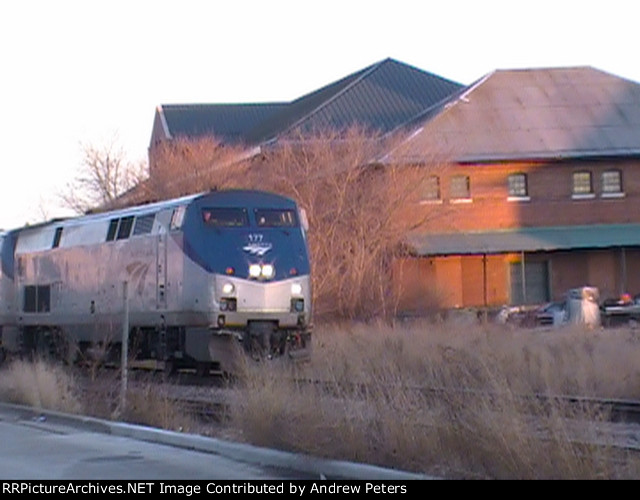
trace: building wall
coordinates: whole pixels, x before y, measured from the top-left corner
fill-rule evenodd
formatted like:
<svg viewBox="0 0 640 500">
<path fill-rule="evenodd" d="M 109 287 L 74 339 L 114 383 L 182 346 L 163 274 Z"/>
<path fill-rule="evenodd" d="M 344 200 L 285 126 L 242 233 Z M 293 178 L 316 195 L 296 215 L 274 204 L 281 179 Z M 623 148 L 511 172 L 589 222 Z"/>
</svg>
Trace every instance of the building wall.
<svg viewBox="0 0 640 500">
<path fill-rule="evenodd" d="M 640 223 L 640 177 L 636 174 L 640 166 L 640 160 L 596 160 L 449 165 L 445 167 L 424 167 L 425 177 L 438 176 L 440 191 L 439 200 L 419 198 L 408 209 L 405 216 L 415 221 L 422 220 L 421 231 L 437 233 L 498 230 L 530 227 Z M 410 264 L 415 272 L 411 273 L 412 291 L 411 302 L 400 301 L 401 306 L 410 308 L 429 302 L 430 306 L 443 308 L 460 307 L 494 306 L 512 303 L 512 272 L 511 265 L 520 263 L 521 255 L 517 253 L 482 256 L 455 255 L 447 256 L 425 256 Z M 550 300 L 562 300 L 568 289 L 589 285 L 599 287 L 601 298 L 617 297 L 622 293 L 640 294 L 640 249 L 626 248 L 614 248 L 598 250 L 573 250 L 525 254 L 525 263 L 544 262 L 548 278 L 548 296 Z M 527 175 L 527 197 L 515 199 L 509 197 L 508 182 L 509 174 L 522 173 Z M 462 175 L 470 178 L 470 198 L 465 200 L 453 200 L 450 194 L 451 178 Z M 593 192 L 586 196 L 573 196 L 573 173 L 585 171 L 591 173 Z M 614 170 L 621 172 L 622 192 L 613 196 L 603 193 L 602 173 Z"/>
<path fill-rule="evenodd" d="M 156 110 L 152 128 L 152 132 L 148 150 L 149 171 L 152 176 L 156 169 L 158 147 L 164 141 L 168 140 L 162 122 L 158 108 Z"/>
<path fill-rule="evenodd" d="M 400 311 L 417 313 L 440 309 L 467 307 L 481 307 L 508 303 L 509 299 L 508 262 L 514 257 L 510 255 L 495 255 L 475 256 L 412 257 L 396 259 L 393 264 L 393 283 Z"/>
<path fill-rule="evenodd" d="M 618 297 L 623 293 L 640 294 L 640 280 L 636 278 L 634 269 L 640 270 L 640 251 L 636 249 L 627 249 L 613 248 L 600 250 L 581 250 L 557 252 L 547 254 L 551 263 L 551 287 L 553 300 L 561 300 L 568 289 L 584 286 L 594 286 L 599 289 L 601 300 Z"/>
<path fill-rule="evenodd" d="M 622 282 L 621 286 L 627 293 L 631 293 L 633 295 L 640 294 L 640 249 L 635 248 L 633 249 L 625 249 L 624 256 L 625 254 L 625 263 L 626 279 Z"/>
<path fill-rule="evenodd" d="M 469 307 L 495 307 L 513 303 L 511 276 L 511 266 L 522 262 L 522 254 L 476 255 L 402 258 L 395 261 L 393 269 L 395 289 L 398 299 L 398 311 L 416 313 L 438 309 Z M 640 249 L 616 249 L 529 253 L 524 256 L 525 268 L 536 263 L 547 263 L 548 273 L 549 301 L 562 301 L 569 289 L 585 286 L 594 286 L 599 289 L 601 299 L 618 297 L 621 293 L 640 294 Z"/>
<path fill-rule="evenodd" d="M 408 209 L 407 216 L 427 220 L 421 228 L 434 232 L 495 230 L 522 227 L 636 223 L 640 222 L 640 176 L 634 175 L 640 167 L 640 160 L 595 160 L 547 163 L 537 163 L 533 162 L 453 165 L 445 168 L 425 167 L 425 177 L 436 175 L 440 180 L 441 200 L 419 200 Z M 591 171 L 594 190 L 592 198 L 575 199 L 572 195 L 573 173 L 579 171 Z M 509 200 L 508 185 L 508 176 L 514 173 L 523 173 L 527 175 L 528 187 L 528 200 Z M 602 173 L 611 170 L 621 171 L 623 194 L 619 197 L 608 197 L 602 193 Z M 450 191 L 451 178 L 458 175 L 467 175 L 470 181 L 470 200 L 451 200 Z"/>
<path fill-rule="evenodd" d="M 434 289 L 435 275 L 434 259 L 430 258 L 401 258 L 393 261 L 392 266 L 392 272 L 394 291 L 394 297 L 398 298 L 400 311 L 425 311 L 437 308 L 439 304 L 436 298 Z"/>
<path fill-rule="evenodd" d="M 589 266 L 588 261 L 584 256 L 584 252 L 575 252 L 575 256 L 572 252 L 559 252 L 555 254 L 550 266 L 551 296 L 551 300 L 561 300 L 563 293 L 569 289 L 585 285 L 596 286 L 595 283 L 589 283 L 588 274 Z"/>
</svg>

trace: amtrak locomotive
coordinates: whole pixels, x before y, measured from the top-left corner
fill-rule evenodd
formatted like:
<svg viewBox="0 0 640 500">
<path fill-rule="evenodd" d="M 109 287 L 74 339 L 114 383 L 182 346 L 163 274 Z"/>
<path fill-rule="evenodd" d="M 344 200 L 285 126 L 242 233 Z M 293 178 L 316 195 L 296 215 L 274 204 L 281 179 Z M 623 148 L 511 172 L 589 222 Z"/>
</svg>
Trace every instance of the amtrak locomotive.
<svg viewBox="0 0 640 500">
<path fill-rule="evenodd" d="M 7 352 L 57 354 L 70 361 L 99 355 L 118 359 L 124 330 L 129 332 L 129 358 L 164 365 L 166 369 L 185 367 L 228 370 L 240 345 L 251 357 L 308 357 L 311 345 L 311 294 L 310 265 L 306 234 L 306 219 L 292 199 L 266 192 L 246 190 L 221 190 L 120 210 L 54 221 L 0 233 L 0 322 L 2 345 Z"/>
</svg>

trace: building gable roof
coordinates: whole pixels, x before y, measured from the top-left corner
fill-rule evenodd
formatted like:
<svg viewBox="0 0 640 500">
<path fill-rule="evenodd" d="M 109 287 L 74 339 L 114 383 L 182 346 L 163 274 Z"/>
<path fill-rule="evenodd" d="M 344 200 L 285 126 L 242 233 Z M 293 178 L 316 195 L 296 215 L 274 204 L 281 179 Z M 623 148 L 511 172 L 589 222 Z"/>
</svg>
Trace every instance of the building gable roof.
<svg viewBox="0 0 640 500">
<path fill-rule="evenodd" d="M 284 136 L 297 129 L 307 132 L 314 132 L 329 128 L 341 130 L 353 126 L 358 126 L 371 131 L 388 132 L 403 124 L 464 87 L 460 84 L 389 58 L 365 68 L 288 103 L 283 102 L 248 104 L 171 104 L 158 106 L 151 141 L 181 137 L 199 137 L 211 135 L 228 142 L 240 142 L 250 145 L 258 145 Z"/>
<path fill-rule="evenodd" d="M 165 125 L 164 138 L 168 139 L 181 137 L 196 138 L 207 136 L 213 136 L 229 143 L 244 142 L 247 134 L 257 123 L 262 121 L 286 107 L 287 103 L 277 103 L 235 104 L 166 104 L 158 107 L 157 114 L 161 115 L 161 120 Z"/>
<path fill-rule="evenodd" d="M 407 140 L 398 149 L 387 156 L 386 160 L 413 162 L 424 159 L 426 152 L 437 152 L 463 162 L 472 162 L 580 157 L 640 155 L 640 84 L 588 67 L 570 68 L 510 70 L 496 71 L 487 75 L 466 89 L 423 117 Z"/>
<path fill-rule="evenodd" d="M 387 58 L 320 89 L 301 97 L 257 126 L 249 135 L 254 143 L 269 141 L 293 131 L 314 132 L 329 128 L 341 130 L 353 126 L 359 126 L 371 131 L 386 133 L 405 123 L 435 104 L 464 87 L 460 84 L 391 59 Z"/>
</svg>

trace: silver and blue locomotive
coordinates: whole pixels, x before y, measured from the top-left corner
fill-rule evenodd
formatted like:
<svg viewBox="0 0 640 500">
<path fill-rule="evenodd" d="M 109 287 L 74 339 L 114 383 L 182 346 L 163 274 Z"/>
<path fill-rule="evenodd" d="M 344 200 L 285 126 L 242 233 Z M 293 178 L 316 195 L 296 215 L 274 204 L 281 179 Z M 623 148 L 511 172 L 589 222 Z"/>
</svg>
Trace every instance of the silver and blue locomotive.
<svg viewBox="0 0 640 500">
<path fill-rule="evenodd" d="M 308 357 L 311 346 L 311 285 L 306 218 L 293 199 L 267 192 L 247 190 L 218 190 L 152 204 L 54 221 L 0 233 L 0 318 L 2 347 L 10 352 L 60 352 L 66 358 L 90 357 L 102 349 L 107 357 L 119 355 L 123 328 L 129 333 L 129 358 L 161 363 L 168 368 L 195 367 L 200 370 L 230 367 L 238 345 L 252 357 Z"/>
</svg>

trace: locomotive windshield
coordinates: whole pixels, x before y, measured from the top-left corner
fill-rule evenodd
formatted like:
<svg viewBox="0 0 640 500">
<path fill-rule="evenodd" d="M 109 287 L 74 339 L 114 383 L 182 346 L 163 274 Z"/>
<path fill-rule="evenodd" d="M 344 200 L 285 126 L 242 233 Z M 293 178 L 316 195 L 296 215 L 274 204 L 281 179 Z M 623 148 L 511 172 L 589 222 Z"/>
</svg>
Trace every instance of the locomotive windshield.
<svg viewBox="0 0 640 500">
<path fill-rule="evenodd" d="M 295 211 L 286 209 L 255 209 L 255 218 L 256 222 L 259 227 L 297 227 L 297 220 Z"/>
<path fill-rule="evenodd" d="M 205 225 L 217 227 L 244 227 L 248 226 L 248 217 L 246 209 L 238 208 L 206 208 L 202 210 L 202 218 L 205 224 Z"/>
</svg>

